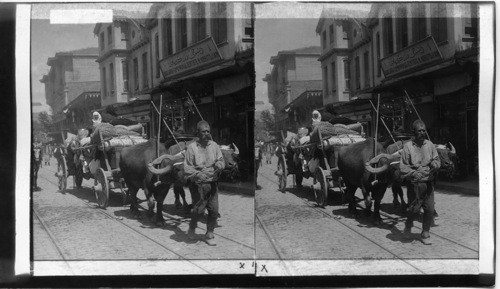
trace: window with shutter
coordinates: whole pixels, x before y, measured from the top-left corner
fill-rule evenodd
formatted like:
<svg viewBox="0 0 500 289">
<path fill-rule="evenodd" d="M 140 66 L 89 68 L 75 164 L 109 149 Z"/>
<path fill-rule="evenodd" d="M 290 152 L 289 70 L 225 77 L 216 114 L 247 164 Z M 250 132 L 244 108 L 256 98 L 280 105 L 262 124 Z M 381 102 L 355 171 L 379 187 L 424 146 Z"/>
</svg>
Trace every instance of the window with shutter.
<svg viewBox="0 0 500 289">
<path fill-rule="evenodd" d="M 432 3 L 431 6 L 432 15 L 431 20 L 431 33 L 437 43 L 443 42 L 447 40 L 447 20 L 446 15 L 447 12 L 446 7 L 446 3 Z"/>
<path fill-rule="evenodd" d="M 223 2 L 211 2 L 212 12 L 212 36 L 216 44 L 220 44 L 227 41 L 227 3 Z"/>
</svg>

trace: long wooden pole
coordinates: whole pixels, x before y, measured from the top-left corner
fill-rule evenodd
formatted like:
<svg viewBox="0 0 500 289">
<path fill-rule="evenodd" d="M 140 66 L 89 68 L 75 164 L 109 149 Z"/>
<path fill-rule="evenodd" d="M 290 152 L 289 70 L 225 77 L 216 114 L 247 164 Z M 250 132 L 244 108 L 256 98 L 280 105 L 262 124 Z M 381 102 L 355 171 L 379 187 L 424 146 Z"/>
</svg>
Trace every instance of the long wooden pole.
<svg viewBox="0 0 500 289">
<path fill-rule="evenodd" d="M 388 132 L 394 142 L 398 148 L 399 149 L 400 149 L 398 144 L 397 143 L 388 127 L 383 119 L 381 119 L 382 123 Z M 376 110 L 376 108 L 371 100 L 369 100 L 370 103 L 373 109 Z"/>
<path fill-rule="evenodd" d="M 161 127 L 162 113 L 162 104 L 163 94 L 160 94 L 160 101 L 158 117 L 158 127 L 157 140 L 157 144 L 156 157 L 159 158 L 160 142 Z M 157 184 L 159 181 L 159 175 L 156 175 L 157 179 Z M 158 167 L 160 166 L 159 164 Z"/>
<path fill-rule="evenodd" d="M 377 101 L 376 117 L 377 116 L 376 122 L 375 135 L 374 140 L 375 138 L 374 155 L 375 157 L 376 155 L 376 147 L 378 135 L 379 117 L 380 98 L 380 94 L 378 94 Z"/>
<path fill-rule="evenodd" d="M 160 97 L 160 102 L 158 116 L 158 125 L 157 142 L 157 147 L 156 156 L 157 158 L 159 157 L 159 153 L 160 137 L 161 129 L 162 111 L 162 102 L 163 94 L 161 94 Z"/>
<path fill-rule="evenodd" d="M 189 92 L 189 91 L 186 90 L 186 91 L 191 102 L 195 108 L 198 114 L 201 119 L 201 120 L 205 120 L 204 119 L 197 107 L 192 98 Z"/>
<path fill-rule="evenodd" d="M 186 91 L 191 102 L 195 108 L 198 114 L 202 121 L 203 120 L 204 122 L 204 119 L 197 107 L 197 106 L 194 102 L 189 92 L 189 91 L 186 90 Z M 213 141 L 212 135 L 210 133 L 210 139 Z"/>
<path fill-rule="evenodd" d="M 404 90 L 405 92 L 406 97 L 410 103 L 412 107 L 420 121 L 422 121 L 422 120 L 412 101 L 409 96 L 406 90 Z M 430 140 L 430 137 L 426 129 L 426 134 L 428 139 Z"/>
<path fill-rule="evenodd" d="M 374 157 L 378 154 L 376 153 L 377 145 L 378 127 L 379 117 L 380 99 L 380 94 L 378 94 L 377 100 L 377 104 L 376 115 L 377 115 L 375 132 L 374 145 Z M 374 180 L 371 185 L 375 185 L 377 182 L 378 184 L 377 176 L 375 173 Z"/>
<path fill-rule="evenodd" d="M 163 118 L 163 122 L 164 124 L 167 128 L 171 134 L 174 140 L 177 144 L 179 147 L 180 149 L 180 145 L 172 131 L 166 121 Z M 151 103 L 153 107 L 156 111 L 158 114 L 159 112 L 159 111 L 153 102 L 151 100 Z"/>
</svg>

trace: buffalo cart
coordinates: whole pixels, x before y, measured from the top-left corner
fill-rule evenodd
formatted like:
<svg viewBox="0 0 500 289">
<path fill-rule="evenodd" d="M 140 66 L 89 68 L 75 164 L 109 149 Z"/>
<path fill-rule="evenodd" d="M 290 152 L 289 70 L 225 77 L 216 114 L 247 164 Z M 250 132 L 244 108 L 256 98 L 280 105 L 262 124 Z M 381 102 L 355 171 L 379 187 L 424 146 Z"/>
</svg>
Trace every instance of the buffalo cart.
<svg viewBox="0 0 500 289">
<path fill-rule="evenodd" d="M 85 172 L 83 176 L 87 179 L 94 178 L 94 184 L 92 188 L 95 195 L 97 203 L 101 208 L 105 209 L 109 204 L 110 193 L 120 193 L 122 196 L 122 203 L 126 204 L 129 197 L 125 182 L 121 175 L 119 164 L 122 149 L 148 140 L 141 138 L 139 139 L 124 135 L 125 136 L 103 138 L 101 131 L 98 132 L 100 143 L 82 146 L 74 149 L 80 153 L 80 160 L 83 164 Z"/>
<path fill-rule="evenodd" d="M 344 181 L 340 174 L 338 167 L 332 168 L 331 167 L 328 161 L 329 157 L 331 157 L 327 154 L 332 152 L 331 151 L 327 152 L 328 140 L 332 137 L 322 137 L 320 129 L 318 131 L 320 139 L 319 143 L 316 143 L 316 148 L 320 150 L 320 154 L 324 161 L 319 163 L 324 165 L 320 165 L 315 169 L 314 173 L 314 177 L 315 181 L 313 186 L 314 190 L 315 198 L 318 206 L 323 207 L 328 204 L 327 203 L 329 191 L 335 188 L 340 192 L 343 204 L 346 200 L 346 186 Z M 338 145 L 334 145 L 334 150 L 337 150 L 341 147 Z"/>
<path fill-rule="evenodd" d="M 318 141 L 295 145 L 290 143 L 285 147 L 283 146 L 278 149 L 283 151 L 278 157 L 278 168 L 277 172 L 279 184 L 279 188 L 282 192 L 286 188 L 287 178 L 290 174 L 294 176 L 294 185 L 300 185 L 303 179 L 312 177 L 314 178 L 313 187 L 316 201 L 319 207 L 324 207 L 327 203 L 329 193 L 334 190 L 340 193 L 342 198 L 342 202 L 345 202 L 346 185 L 337 167 L 332 167 L 329 161 L 333 157 L 338 158 L 338 156 L 329 155 L 337 151 L 341 146 L 345 146 L 365 139 L 360 136 L 354 136 L 346 134 L 324 137 L 321 134 L 321 130 L 318 130 L 319 136 Z M 328 149 L 333 146 L 334 150 Z"/>
<path fill-rule="evenodd" d="M 74 148 L 79 145 L 71 139 L 74 135 L 68 132 L 63 131 L 61 132 L 55 132 L 47 134 L 52 138 L 51 142 L 55 144 L 54 150 L 55 150 L 54 156 L 57 161 L 57 170 L 55 176 L 57 177 L 58 189 L 61 191 L 65 191 L 67 187 L 67 183 L 68 177 L 73 176 L 73 186 L 80 187 L 83 179 L 83 168 L 78 160 L 78 156 L 75 155 Z"/>
<path fill-rule="evenodd" d="M 78 188 L 81 187 L 82 182 L 84 173 L 82 163 L 78 159 L 78 157 L 75 159 L 73 155 L 74 151 L 72 148 L 67 147 L 65 150 L 66 152 L 62 154 L 58 159 L 58 165 L 56 175 L 58 179 L 58 187 L 60 191 L 65 191 L 67 188 L 67 181 L 70 176 L 73 176 L 73 186 Z"/>
</svg>

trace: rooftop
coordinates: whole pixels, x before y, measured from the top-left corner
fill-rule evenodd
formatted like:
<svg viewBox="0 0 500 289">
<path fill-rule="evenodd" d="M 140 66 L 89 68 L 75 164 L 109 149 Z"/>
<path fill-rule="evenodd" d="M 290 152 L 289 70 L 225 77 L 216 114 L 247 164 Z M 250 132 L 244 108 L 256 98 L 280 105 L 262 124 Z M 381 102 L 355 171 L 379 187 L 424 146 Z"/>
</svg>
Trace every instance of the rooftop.
<svg viewBox="0 0 500 289">
<path fill-rule="evenodd" d="M 98 58 L 98 48 L 94 47 L 90 47 L 88 48 L 84 48 L 70 51 L 56 52 L 55 56 L 53 57 L 49 57 L 47 61 L 47 65 L 52 66 L 53 62 L 58 60 L 60 57 L 69 56 L 75 56 L 94 57 Z"/>
<path fill-rule="evenodd" d="M 66 52 L 60 52 L 56 53 L 56 55 L 60 53 L 63 54 L 83 55 L 98 55 L 98 48 L 96 47 L 87 47 L 89 48 L 84 48 L 70 51 Z"/>
<path fill-rule="evenodd" d="M 355 10 L 339 9 L 333 8 L 327 8 L 323 9 L 319 20 L 316 29 L 316 33 L 320 33 L 325 19 L 346 20 L 355 19 L 365 25 L 364 21 L 365 22 L 369 16 L 371 12 L 363 9 Z M 372 5 L 370 10 L 373 10 L 376 5 Z"/>
<path fill-rule="evenodd" d="M 285 55 L 310 55 L 319 56 L 321 53 L 321 47 L 319 46 L 310 46 L 308 47 L 298 48 L 296 49 L 279 51 L 277 55 L 271 57 L 270 62 L 272 65 L 278 59 Z"/>
</svg>

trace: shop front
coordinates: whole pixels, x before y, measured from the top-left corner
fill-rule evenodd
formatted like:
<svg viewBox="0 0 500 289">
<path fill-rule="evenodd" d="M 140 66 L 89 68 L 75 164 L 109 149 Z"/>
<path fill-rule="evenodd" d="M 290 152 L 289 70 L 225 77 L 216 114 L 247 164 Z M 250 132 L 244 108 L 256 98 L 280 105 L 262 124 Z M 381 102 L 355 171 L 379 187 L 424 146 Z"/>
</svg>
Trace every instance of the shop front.
<svg viewBox="0 0 500 289">
<path fill-rule="evenodd" d="M 210 39 L 194 45 L 186 50 L 160 61 L 160 65 L 165 79 L 161 84 L 152 91 L 151 98 L 156 108 L 151 107 L 150 117 L 153 137 L 157 134 L 158 115 L 156 109 L 162 101 L 162 118 L 167 122 L 169 129 L 162 125 L 161 136 L 163 140 L 171 137 L 170 129 L 174 132 L 193 135 L 197 134 L 196 125 L 202 119 L 208 122 L 211 126 L 212 137 L 218 144 L 229 144 L 233 143 L 239 148 L 241 160 L 248 160 L 253 154 L 254 103 L 254 74 L 253 51 L 238 52 L 230 59 L 222 59 L 217 51 L 217 47 L 212 45 Z M 204 46 L 209 45 L 213 53 L 209 55 L 204 55 L 200 52 L 196 56 L 185 54 Z M 249 173 L 253 172 L 253 162 L 245 162 L 243 170 Z M 189 62 L 182 63 L 190 58 Z"/>
<path fill-rule="evenodd" d="M 302 93 L 296 98 L 291 102 L 284 107 L 283 112 L 288 112 L 288 118 L 290 121 L 290 125 L 293 129 L 293 131 L 297 131 L 298 128 L 303 127 L 310 127 L 312 124 L 312 112 L 315 110 L 321 110 L 323 106 L 323 102 L 322 91 L 318 90 L 307 90 Z"/>
<path fill-rule="evenodd" d="M 477 113 L 478 93 L 478 62 L 473 58 L 462 59 L 457 53 L 453 58 L 439 61 L 430 65 L 425 65 L 402 75 L 387 78 L 383 84 L 371 90 L 375 106 L 378 95 L 381 95 L 380 114 L 392 131 L 411 133 L 413 121 L 420 118 L 426 124 L 429 136 L 432 142 L 439 144 L 444 144 L 451 142 L 456 149 L 458 158 L 463 164 L 460 170 L 462 176 L 474 174 L 477 169 L 477 153 L 478 138 L 477 133 L 478 117 Z"/>
</svg>

